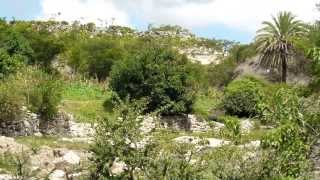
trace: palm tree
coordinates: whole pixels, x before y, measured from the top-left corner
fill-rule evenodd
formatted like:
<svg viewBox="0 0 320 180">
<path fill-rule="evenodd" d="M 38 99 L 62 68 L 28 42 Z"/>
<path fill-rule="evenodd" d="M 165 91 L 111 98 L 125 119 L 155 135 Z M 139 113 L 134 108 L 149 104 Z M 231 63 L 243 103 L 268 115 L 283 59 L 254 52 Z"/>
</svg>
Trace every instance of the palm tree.
<svg viewBox="0 0 320 180">
<path fill-rule="evenodd" d="M 296 20 L 296 17 L 292 13 L 288 12 L 280 12 L 277 17 L 273 17 L 273 22 L 269 22 L 267 21 L 263 22 L 264 27 L 257 31 L 256 41 L 257 45 L 257 49 L 260 54 L 260 65 L 270 68 L 279 68 L 281 71 L 281 81 L 285 83 L 287 78 L 287 70 L 288 62 L 293 56 L 295 52 L 294 44 L 294 40 L 301 37 L 305 34 L 306 30 L 305 26 L 302 21 Z"/>
</svg>

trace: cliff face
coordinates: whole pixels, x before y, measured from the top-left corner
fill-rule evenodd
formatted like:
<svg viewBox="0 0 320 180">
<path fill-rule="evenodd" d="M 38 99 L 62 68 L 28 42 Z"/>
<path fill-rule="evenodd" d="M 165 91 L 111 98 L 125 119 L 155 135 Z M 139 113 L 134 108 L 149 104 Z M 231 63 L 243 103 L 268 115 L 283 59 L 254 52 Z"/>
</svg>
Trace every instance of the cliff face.
<svg viewBox="0 0 320 180">
<path fill-rule="evenodd" d="M 266 79 L 272 82 L 279 82 L 280 80 L 280 74 L 279 70 L 275 69 L 269 69 L 259 66 L 259 57 L 257 56 L 250 59 L 249 59 L 242 63 L 236 68 L 235 73 L 236 77 L 234 78 L 239 78 L 247 75 L 254 76 L 260 78 Z M 296 58 L 291 61 L 290 61 L 288 69 L 287 79 L 287 83 L 293 85 L 300 85 L 304 86 L 309 84 L 312 80 L 310 74 L 309 76 L 307 72 L 305 72 L 305 67 L 309 65 L 308 64 L 305 60 L 306 59 L 301 59 L 301 57 L 296 57 Z M 302 63 L 305 62 L 307 63 Z"/>
<path fill-rule="evenodd" d="M 204 47 L 190 47 L 192 48 L 180 49 L 179 52 L 186 55 L 191 61 L 196 62 L 197 62 L 204 65 L 215 64 L 219 64 L 224 56 L 225 55 L 221 52 L 217 51 L 216 50 Z"/>
</svg>

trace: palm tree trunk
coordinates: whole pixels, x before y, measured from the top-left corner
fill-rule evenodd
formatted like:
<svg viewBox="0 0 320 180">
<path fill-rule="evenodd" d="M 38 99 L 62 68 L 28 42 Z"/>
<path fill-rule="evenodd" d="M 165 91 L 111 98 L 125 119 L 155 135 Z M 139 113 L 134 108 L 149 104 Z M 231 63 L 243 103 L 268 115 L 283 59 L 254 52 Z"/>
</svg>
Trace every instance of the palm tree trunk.
<svg viewBox="0 0 320 180">
<path fill-rule="evenodd" d="M 282 83 L 286 83 L 287 77 L 287 62 L 286 58 L 282 58 L 282 72 L 281 81 Z"/>
</svg>

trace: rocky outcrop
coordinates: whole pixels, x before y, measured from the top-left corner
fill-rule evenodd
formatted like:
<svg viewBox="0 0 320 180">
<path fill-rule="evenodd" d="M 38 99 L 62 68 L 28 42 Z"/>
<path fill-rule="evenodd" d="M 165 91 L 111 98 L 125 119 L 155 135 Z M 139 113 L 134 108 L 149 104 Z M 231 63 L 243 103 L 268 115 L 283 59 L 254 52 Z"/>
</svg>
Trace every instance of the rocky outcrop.
<svg viewBox="0 0 320 180">
<path fill-rule="evenodd" d="M 64 135 L 69 134 L 70 130 L 70 122 L 73 121 L 73 116 L 67 113 L 60 111 L 52 120 L 44 121 L 40 121 L 40 129 L 41 133 L 48 135 Z"/>
<path fill-rule="evenodd" d="M 27 136 L 33 136 L 31 135 L 39 136 L 41 133 L 47 135 L 67 135 L 71 132 L 70 125 L 70 124 L 73 120 L 73 116 L 67 113 L 61 111 L 51 120 L 41 120 L 41 118 L 36 114 L 29 111 L 25 108 L 23 108 L 23 116 L 20 120 L 10 121 L 11 120 L 4 121 L 0 121 L 0 135 L 3 135 L 8 137 Z"/>
<path fill-rule="evenodd" d="M 185 54 L 191 61 L 195 62 L 199 62 L 199 63 L 204 65 L 213 64 L 219 64 L 224 56 L 223 53 L 216 51 L 213 49 L 208 48 L 204 47 L 193 47 L 191 48 L 185 49 L 181 49 L 178 51 L 182 54 Z"/>
<path fill-rule="evenodd" d="M 185 115 L 183 116 L 165 116 L 160 118 L 160 128 L 167 128 L 177 130 L 181 130 L 197 132 L 203 132 L 208 131 L 211 129 L 207 122 L 203 120 L 198 119 L 195 115 Z"/>
<path fill-rule="evenodd" d="M 24 136 L 29 136 L 34 134 L 39 133 L 39 125 L 40 121 L 38 115 L 30 112 L 24 106 L 23 109 L 23 117 L 21 120 L 13 121 L 8 120 L 6 121 L 0 121 L 0 135 L 9 136 L 7 137 Z"/>
<path fill-rule="evenodd" d="M 30 149 L 27 146 L 17 143 L 14 138 L 7 137 L 1 136 L 0 137 L 0 154 L 9 153 L 20 153 L 24 151 L 28 151 Z"/>
<path fill-rule="evenodd" d="M 247 60 L 239 65 L 238 66 L 234 71 L 235 77 L 234 76 L 235 79 L 240 78 L 244 76 L 253 76 L 259 78 L 266 79 L 273 82 L 279 82 L 281 75 L 280 77 L 280 72 L 276 69 L 268 69 L 260 66 L 259 63 L 259 58 L 258 56 Z M 304 70 L 307 65 L 309 61 L 305 61 L 307 60 L 301 58 L 297 58 L 289 64 L 288 68 L 287 81 L 288 84 L 296 85 L 300 85 L 304 86 L 308 85 L 311 81 L 311 77 L 304 72 L 306 70 Z"/>
</svg>

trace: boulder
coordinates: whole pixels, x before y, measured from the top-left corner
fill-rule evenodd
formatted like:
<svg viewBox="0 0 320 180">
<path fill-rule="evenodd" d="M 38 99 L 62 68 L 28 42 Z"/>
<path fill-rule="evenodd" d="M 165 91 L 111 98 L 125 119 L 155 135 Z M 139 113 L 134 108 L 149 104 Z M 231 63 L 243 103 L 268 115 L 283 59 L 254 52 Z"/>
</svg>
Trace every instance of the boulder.
<svg viewBox="0 0 320 180">
<path fill-rule="evenodd" d="M 14 177 L 8 174 L 0 174 L 0 180 L 14 180 Z"/>
<path fill-rule="evenodd" d="M 241 122 L 241 129 L 243 133 L 247 133 L 251 131 L 254 127 L 254 126 L 253 122 L 249 119 L 245 119 L 247 120 L 241 120 L 240 124 Z"/>
<path fill-rule="evenodd" d="M 210 138 L 206 138 L 202 139 L 198 137 L 190 136 L 180 136 L 182 137 L 175 138 L 174 141 L 180 143 L 192 144 L 197 145 L 202 141 L 208 144 L 204 145 L 200 145 L 203 147 L 215 148 L 230 144 L 230 141 L 222 140 L 223 139 Z"/>
<path fill-rule="evenodd" d="M 64 171 L 60 170 L 56 170 L 52 172 L 49 177 L 49 180 L 65 180 L 66 173 Z"/>
<path fill-rule="evenodd" d="M 20 153 L 25 151 L 25 152 L 29 151 L 29 148 L 26 146 L 22 144 L 17 143 L 14 138 L 7 137 L 1 136 L 0 137 L 0 154 L 7 153 L 5 152 L 14 153 Z"/>
<path fill-rule="evenodd" d="M 111 168 L 111 173 L 115 175 L 119 175 L 124 172 L 125 168 L 126 168 L 126 164 L 124 162 L 120 161 L 119 161 L 118 157 L 114 162 Z"/>
<path fill-rule="evenodd" d="M 80 158 L 75 152 L 71 151 L 67 152 L 63 157 L 63 160 L 68 163 L 72 165 L 76 165 L 80 163 Z"/>
</svg>

